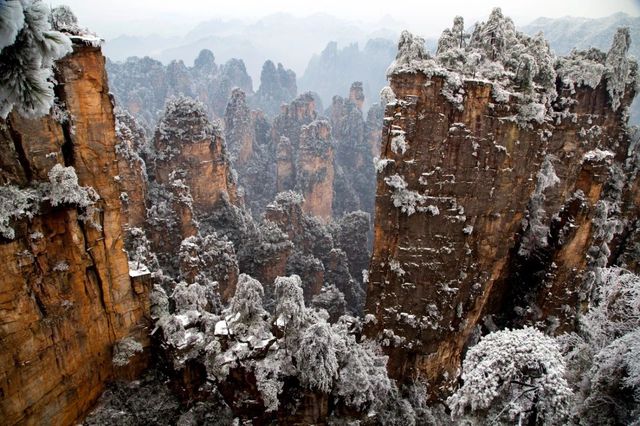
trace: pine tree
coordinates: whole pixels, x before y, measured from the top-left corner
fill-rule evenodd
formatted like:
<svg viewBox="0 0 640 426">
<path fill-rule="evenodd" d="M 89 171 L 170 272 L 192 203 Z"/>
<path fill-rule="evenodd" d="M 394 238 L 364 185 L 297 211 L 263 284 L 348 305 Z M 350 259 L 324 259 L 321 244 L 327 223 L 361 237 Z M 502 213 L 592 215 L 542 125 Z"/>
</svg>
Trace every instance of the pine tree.
<svg viewBox="0 0 640 426">
<path fill-rule="evenodd" d="M 79 34 L 81 30 L 78 25 L 78 21 L 77 18 L 69 6 L 61 5 L 56 7 L 51 10 L 50 19 L 51 24 L 53 28 L 57 31 L 62 31 L 73 34 Z"/>
<path fill-rule="evenodd" d="M 30 117 L 36 117 L 48 113 L 54 101 L 52 66 L 54 62 L 71 51 L 71 43 L 68 37 L 57 31 L 52 31 L 49 21 L 49 11 L 46 5 L 38 0 L 4 1 L 0 7 L 0 117 L 6 118 L 14 107 L 20 114 Z"/>
<path fill-rule="evenodd" d="M 475 346 L 469 350 L 463 363 L 462 379 L 463 384 L 447 401 L 454 419 L 464 419 L 475 424 L 495 424 L 499 422 L 522 424 L 542 424 L 555 425 L 565 424 L 570 412 L 572 392 L 565 378 L 565 364 L 556 341 L 533 328 L 527 327 L 520 330 L 505 330 L 492 333 L 486 336 Z"/>
<path fill-rule="evenodd" d="M 265 317 L 268 315 L 263 306 L 263 301 L 264 291 L 260 282 L 246 274 L 240 274 L 235 293 L 229 304 L 229 325 L 233 330 L 235 334 L 253 333 L 257 334 L 266 328 Z"/>
<path fill-rule="evenodd" d="M 493 61 L 503 61 L 506 57 L 507 52 L 517 41 L 515 27 L 511 19 L 503 15 L 500 8 L 495 8 L 492 11 L 486 23 L 482 23 L 476 26 L 471 38 L 470 45 L 483 51 L 487 58 Z"/>
<path fill-rule="evenodd" d="M 7 0 L 0 3 L 0 51 L 6 47 L 14 43 L 19 32 L 24 27 L 24 11 L 22 3 L 20 0 Z"/>
<path fill-rule="evenodd" d="M 278 325 L 282 325 L 286 330 L 295 330 L 301 327 L 305 319 L 305 308 L 301 278 L 297 275 L 293 275 L 289 277 L 277 277 L 275 281 L 275 292 L 276 304 L 275 315 Z"/>
<path fill-rule="evenodd" d="M 303 333 L 299 348 L 295 355 L 298 369 L 298 375 L 302 383 L 309 388 L 314 388 L 324 392 L 329 392 L 338 369 L 338 363 L 336 355 L 336 338 L 329 324 L 325 322 L 319 322 L 308 327 Z"/>
</svg>

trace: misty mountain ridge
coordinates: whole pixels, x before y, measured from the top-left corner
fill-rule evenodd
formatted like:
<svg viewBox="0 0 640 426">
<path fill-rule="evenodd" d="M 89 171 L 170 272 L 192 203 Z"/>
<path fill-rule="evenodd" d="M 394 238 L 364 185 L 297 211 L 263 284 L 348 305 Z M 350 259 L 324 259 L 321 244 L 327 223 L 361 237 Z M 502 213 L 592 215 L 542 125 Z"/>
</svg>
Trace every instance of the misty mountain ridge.
<svg viewBox="0 0 640 426">
<path fill-rule="evenodd" d="M 532 36 L 541 30 L 557 55 L 566 55 L 573 49 L 586 49 L 590 47 L 595 47 L 605 51 L 609 49 L 612 40 L 617 28 L 625 26 L 629 27 L 632 41 L 629 52 L 637 58 L 640 56 L 640 17 L 634 17 L 621 12 L 602 18 L 593 19 L 567 16 L 557 19 L 542 17 L 519 29 Z"/>
<path fill-rule="evenodd" d="M 106 56 L 115 61 L 122 61 L 131 56 L 149 56 L 166 64 L 174 60 L 181 60 L 190 65 L 203 49 L 212 50 L 220 64 L 236 57 L 243 60 L 253 81 L 258 81 L 264 61 L 271 60 L 295 71 L 301 91 L 310 90 L 317 92 L 327 105 L 335 94 L 345 93 L 353 81 L 362 81 L 365 95 L 365 106 L 377 102 L 378 92 L 386 83 L 386 67 L 394 60 L 396 40 L 402 28 L 407 25 L 388 15 L 373 23 L 346 20 L 322 13 L 299 17 L 284 13 L 276 13 L 254 21 L 213 19 L 198 23 L 182 37 L 144 36 L 121 36 L 107 42 L 104 47 Z M 596 19 L 567 16 L 560 18 L 541 17 L 518 29 L 531 36 L 541 31 L 557 54 L 568 54 L 573 48 L 582 49 L 594 47 L 604 50 L 608 49 L 616 29 L 621 26 L 629 26 L 632 40 L 640 40 L 640 17 L 632 17 L 622 12 Z M 437 39 L 425 38 L 426 49 L 434 54 L 437 44 Z M 640 43 L 631 43 L 630 53 L 640 58 Z M 635 103 L 633 117 L 638 116 Z"/>
<path fill-rule="evenodd" d="M 165 63 L 175 60 L 182 60 L 188 64 L 192 63 L 202 49 L 207 48 L 213 51 L 218 61 L 225 62 L 233 57 L 243 59 L 252 78 L 257 82 L 263 64 L 268 59 L 282 63 L 295 71 L 298 75 L 302 75 L 312 55 L 323 50 L 329 42 L 334 41 L 342 46 L 357 42 L 363 45 L 371 38 L 386 38 L 395 42 L 404 24 L 390 18 L 384 22 L 368 23 L 344 20 L 325 14 L 316 14 L 301 18 L 285 13 L 271 14 L 254 22 L 214 19 L 199 23 L 182 38 L 155 40 L 151 37 L 121 36 L 107 41 L 104 46 L 105 55 L 115 61 L 122 61 L 131 56 L 141 56 L 148 55 Z"/>
<path fill-rule="evenodd" d="M 640 17 L 634 17 L 621 12 L 602 18 L 593 19 L 567 16 L 555 19 L 542 17 L 519 29 L 527 34 L 534 35 L 541 31 L 557 55 L 566 55 L 574 49 L 583 50 L 594 47 L 606 52 L 610 47 L 615 33 L 619 27 L 628 27 L 631 38 L 631 44 L 628 53 L 636 58 L 640 58 Z M 640 103 L 637 98 L 630 107 L 630 124 L 640 124 Z"/>
</svg>

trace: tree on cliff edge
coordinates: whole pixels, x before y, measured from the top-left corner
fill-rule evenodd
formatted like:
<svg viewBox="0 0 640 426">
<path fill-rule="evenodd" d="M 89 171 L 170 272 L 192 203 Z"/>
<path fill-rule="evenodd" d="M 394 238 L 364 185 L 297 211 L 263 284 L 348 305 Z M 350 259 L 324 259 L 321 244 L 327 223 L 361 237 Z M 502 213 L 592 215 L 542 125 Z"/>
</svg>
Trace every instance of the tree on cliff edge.
<svg viewBox="0 0 640 426">
<path fill-rule="evenodd" d="M 0 117 L 6 118 L 14 106 L 20 114 L 27 116 L 39 116 L 47 114 L 54 101 L 52 65 L 55 61 L 71 51 L 71 43 L 68 37 L 57 31 L 52 31 L 49 20 L 50 11 L 46 5 L 38 0 L 5 0 L 0 3 Z"/>
<path fill-rule="evenodd" d="M 546 336 L 534 328 L 527 327 L 519 330 L 505 330 L 492 333 L 486 336 L 475 346 L 470 349 L 465 358 L 461 377 L 464 383 L 447 401 L 454 419 L 466 421 L 471 424 L 543 424 L 548 425 L 565 424 L 570 414 L 572 391 L 565 378 L 565 364 L 557 344 L 553 338 Z"/>
</svg>

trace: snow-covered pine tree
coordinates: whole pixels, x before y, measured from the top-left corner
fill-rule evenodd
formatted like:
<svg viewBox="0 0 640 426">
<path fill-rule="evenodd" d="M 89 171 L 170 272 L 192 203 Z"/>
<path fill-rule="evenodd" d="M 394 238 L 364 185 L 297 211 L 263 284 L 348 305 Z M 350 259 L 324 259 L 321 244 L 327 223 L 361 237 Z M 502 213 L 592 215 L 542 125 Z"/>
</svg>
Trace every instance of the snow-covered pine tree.
<svg viewBox="0 0 640 426">
<path fill-rule="evenodd" d="M 251 333 L 258 334 L 266 327 L 265 318 L 268 315 L 263 306 L 263 301 L 264 291 L 260 282 L 246 274 L 240 274 L 235 293 L 233 297 L 230 301 L 228 310 L 230 315 L 228 316 L 229 326 L 235 334 Z"/>
<path fill-rule="evenodd" d="M 280 326 L 287 331 L 291 332 L 300 328 L 304 322 L 305 318 L 305 309 L 301 278 L 297 275 L 293 275 L 288 277 L 277 277 L 275 281 L 275 293 L 276 305 L 275 312 L 276 324 Z"/>
<path fill-rule="evenodd" d="M 455 16 L 453 26 L 451 29 L 447 28 L 444 30 L 438 42 L 438 45 L 436 53 L 438 55 L 446 51 L 459 48 L 464 48 L 466 44 L 466 40 L 468 37 L 464 30 L 464 19 L 460 16 Z"/>
<path fill-rule="evenodd" d="M 0 51 L 5 47 L 14 43 L 19 32 L 24 27 L 24 11 L 22 2 L 19 0 L 7 0 L 0 3 Z"/>
<path fill-rule="evenodd" d="M 598 269 L 594 285 L 595 291 L 591 308 L 580 320 L 578 332 L 558 337 L 566 361 L 568 376 L 576 392 L 573 411 L 580 420 L 580 424 L 630 424 L 640 416 L 640 277 L 622 268 L 612 267 Z"/>
<path fill-rule="evenodd" d="M 503 330 L 488 334 L 475 346 L 469 350 L 463 363 L 462 379 L 463 384 L 447 401 L 454 420 L 464 420 L 473 424 L 498 424 L 502 423 L 559 425 L 565 424 L 570 414 L 571 402 L 573 393 L 565 378 L 565 364 L 556 341 L 533 328 L 526 327 L 519 330 Z"/>
<path fill-rule="evenodd" d="M 486 23 L 481 23 L 477 25 L 471 37 L 470 46 L 481 50 L 486 57 L 492 61 L 501 61 L 505 59 L 508 51 L 517 41 L 515 26 L 513 22 L 510 18 L 503 15 L 500 8 L 494 8 L 491 13 Z"/>
<path fill-rule="evenodd" d="M 51 184 L 49 192 L 44 199 L 48 199 L 52 206 L 57 206 L 63 204 L 74 204 L 82 208 L 87 208 L 96 202 L 100 197 L 92 187 L 83 187 L 79 185 L 77 176 L 75 170 L 72 166 L 67 167 L 57 164 L 48 172 L 48 177 Z"/>
<path fill-rule="evenodd" d="M 332 386 L 333 380 L 337 376 L 338 364 L 336 353 L 336 336 L 328 323 L 324 322 L 318 322 L 304 330 L 300 344 L 295 356 L 298 372 L 298 376 L 302 384 L 310 388 L 314 388 L 324 392 L 329 392 Z"/>
<path fill-rule="evenodd" d="M 213 233 L 205 236 L 197 235 L 186 238 L 181 242 L 179 253 L 179 266 L 181 278 L 190 283 L 196 282 L 211 288 L 216 295 L 216 299 L 229 296 L 218 292 L 233 287 L 238 275 L 238 262 L 233 244 L 228 240 L 219 238 L 217 234 Z M 219 301 L 212 300 L 215 306 L 219 307 Z"/>
<path fill-rule="evenodd" d="M 62 57 L 71 51 L 71 42 L 68 37 L 57 31 L 52 31 L 49 19 L 50 12 L 47 6 L 39 0 L 7 0 L 0 3 L 0 117 L 5 118 L 15 108 L 20 114 L 30 117 L 36 117 L 48 113 L 53 104 L 54 97 L 52 68 L 54 61 Z"/>
<path fill-rule="evenodd" d="M 329 314 L 329 321 L 333 323 L 338 320 L 341 316 L 346 314 L 346 308 L 347 308 L 344 294 L 334 285 L 332 284 L 328 286 L 324 286 L 319 294 L 314 296 L 312 300 L 312 305 L 314 308 L 326 310 Z"/>
<path fill-rule="evenodd" d="M 69 6 L 65 5 L 61 5 L 56 7 L 51 10 L 50 19 L 51 24 L 53 29 L 57 31 L 62 31 L 73 34 L 78 34 L 81 30 L 78 25 L 78 21 L 77 18 Z"/>
</svg>

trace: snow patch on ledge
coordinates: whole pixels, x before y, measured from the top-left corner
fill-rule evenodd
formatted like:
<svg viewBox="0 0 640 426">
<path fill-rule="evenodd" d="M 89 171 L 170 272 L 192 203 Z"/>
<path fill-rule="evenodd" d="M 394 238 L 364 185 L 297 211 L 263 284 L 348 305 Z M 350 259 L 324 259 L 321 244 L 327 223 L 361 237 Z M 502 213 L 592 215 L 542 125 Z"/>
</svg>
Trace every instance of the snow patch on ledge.
<svg viewBox="0 0 640 426">
<path fill-rule="evenodd" d="M 227 336 L 231 334 L 228 329 L 226 320 L 222 320 L 220 321 L 219 321 L 215 324 L 214 335 L 219 336 Z"/>
<path fill-rule="evenodd" d="M 130 261 L 128 262 L 129 266 L 129 276 L 133 278 L 150 274 L 150 271 L 147 266 L 141 263 L 134 261 Z"/>
<path fill-rule="evenodd" d="M 599 162 L 605 159 L 609 158 L 613 158 L 615 155 L 612 151 L 606 150 L 595 149 L 586 153 L 583 158 L 583 161 L 595 162 Z"/>
<path fill-rule="evenodd" d="M 90 34 L 82 35 L 73 35 L 69 34 L 68 36 L 74 44 L 87 45 L 85 46 L 101 47 L 105 40 L 95 35 Z"/>
</svg>

